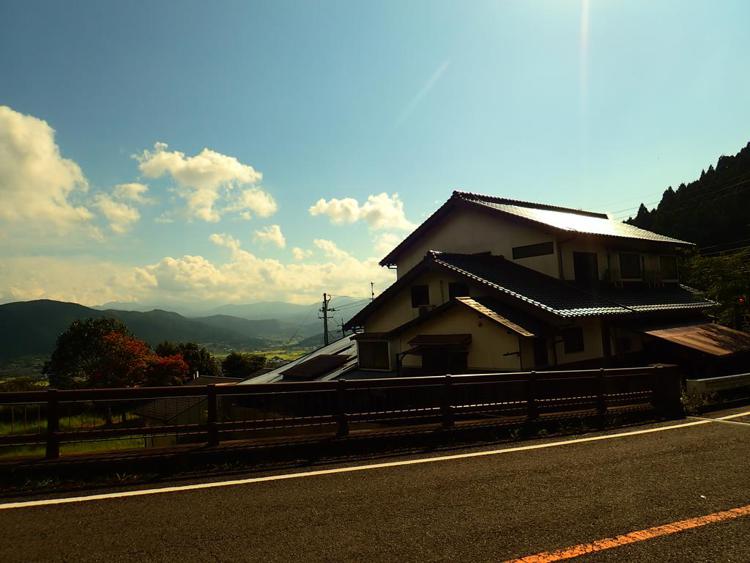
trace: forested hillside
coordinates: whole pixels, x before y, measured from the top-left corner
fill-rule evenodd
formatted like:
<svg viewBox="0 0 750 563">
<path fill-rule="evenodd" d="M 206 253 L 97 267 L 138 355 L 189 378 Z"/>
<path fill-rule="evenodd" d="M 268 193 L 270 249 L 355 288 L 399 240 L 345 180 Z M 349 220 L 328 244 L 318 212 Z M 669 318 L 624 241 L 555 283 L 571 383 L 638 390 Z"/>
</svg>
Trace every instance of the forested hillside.
<svg viewBox="0 0 750 563">
<path fill-rule="evenodd" d="M 658 206 L 650 211 L 642 203 L 635 218 L 628 219 L 628 223 L 663 234 L 696 243 L 699 248 L 711 251 L 743 247 L 750 244 L 750 171 L 750 142 L 735 156 L 721 156 L 715 166 L 711 166 L 702 172 L 700 178 L 687 184 L 680 184 L 676 190 L 670 186 L 664 193 Z"/>
</svg>

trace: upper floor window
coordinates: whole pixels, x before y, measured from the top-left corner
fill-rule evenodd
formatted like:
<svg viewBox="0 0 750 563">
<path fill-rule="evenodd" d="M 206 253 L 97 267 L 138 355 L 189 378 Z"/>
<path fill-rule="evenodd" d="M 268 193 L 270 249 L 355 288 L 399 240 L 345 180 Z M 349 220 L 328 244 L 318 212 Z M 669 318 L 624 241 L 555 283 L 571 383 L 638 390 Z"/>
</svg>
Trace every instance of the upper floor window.
<svg viewBox="0 0 750 563">
<path fill-rule="evenodd" d="M 411 299 L 412 307 L 415 308 L 430 305 L 429 292 L 429 285 L 416 285 L 411 287 Z"/>
<path fill-rule="evenodd" d="M 619 257 L 620 261 L 620 273 L 621 279 L 642 279 L 642 271 L 641 256 L 636 253 L 620 253 Z"/>
<path fill-rule="evenodd" d="M 659 257 L 659 267 L 662 280 L 676 280 L 678 276 L 677 260 L 676 256 L 663 255 Z"/>
<path fill-rule="evenodd" d="M 468 286 L 464 283 L 458 282 L 450 282 L 449 285 L 449 299 L 453 299 L 457 297 L 468 296 L 469 294 Z"/>
<path fill-rule="evenodd" d="M 516 260 L 521 258 L 525 258 L 546 255 L 553 254 L 554 250 L 553 241 L 523 246 L 513 247 L 512 250 L 513 259 Z"/>
<path fill-rule="evenodd" d="M 582 328 L 578 327 L 572 327 L 563 330 L 562 335 L 565 355 L 584 351 L 584 337 Z"/>
</svg>

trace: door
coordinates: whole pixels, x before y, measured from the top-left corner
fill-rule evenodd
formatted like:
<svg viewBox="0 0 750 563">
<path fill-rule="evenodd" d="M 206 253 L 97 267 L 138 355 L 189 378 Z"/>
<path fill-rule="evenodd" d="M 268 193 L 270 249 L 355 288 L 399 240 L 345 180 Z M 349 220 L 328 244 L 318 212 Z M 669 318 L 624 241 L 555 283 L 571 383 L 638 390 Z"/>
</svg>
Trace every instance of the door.
<svg viewBox="0 0 750 563">
<path fill-rule="evenodd" d="M 574 270 L 575 282 L 580 285 L 587 287 L 595 286 L 598 282 L 598 267 L 597 254 L 589 252 L 573 252 Z"/>
</svg>

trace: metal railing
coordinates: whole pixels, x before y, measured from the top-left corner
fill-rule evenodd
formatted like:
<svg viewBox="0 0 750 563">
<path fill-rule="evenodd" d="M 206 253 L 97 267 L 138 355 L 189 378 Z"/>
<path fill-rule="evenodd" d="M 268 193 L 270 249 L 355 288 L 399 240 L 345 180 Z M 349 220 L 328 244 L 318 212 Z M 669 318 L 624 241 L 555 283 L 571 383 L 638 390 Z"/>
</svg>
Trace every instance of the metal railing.
<svg viewBox="0 0 750 563">
<path fill-rule="evenodd" d="M 306 382 L 283 382 L 270 384 L 64 390 L 0 393 L 0 446 L 11 448 L 10 455 L 39 455 L 53 460 L 61 455 L 61 445 L 73 451 L 92 451 L 84 445 L 102 441 L 110 445 L 102 449 L 127 449 L 201 442 L 213 447 L 226 440 L 243 440 L 328 433 L 346 437 L 353 429 L 370 430 L 398 426 L 433 423 L 449 429 L 458 422 L 479 420 L 491 424 L 527 423 L 541 420 L 598 416 L 634 410 L 654 409 L 669 415 L 680 412 L 681 375 L 674 366 L 649 366 L 638 368 L 481 374 Z"/>
</svg>

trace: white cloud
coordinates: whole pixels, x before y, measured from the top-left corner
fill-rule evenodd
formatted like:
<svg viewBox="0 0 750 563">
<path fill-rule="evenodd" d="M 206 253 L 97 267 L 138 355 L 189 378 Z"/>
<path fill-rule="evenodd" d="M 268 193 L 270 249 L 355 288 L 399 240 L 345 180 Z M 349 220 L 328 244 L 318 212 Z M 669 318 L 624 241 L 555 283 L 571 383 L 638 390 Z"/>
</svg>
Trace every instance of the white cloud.
<svg viewBox="0 0 750 563">
<path fill-rule="evenodd" d="M 387 229 L 406 230 L 412 229 L 415 225 L 406 219 L 403 204 L 397 193 L 389 195 L 385 192 L 374 195 L 369 195 L 366 201 L 360 205 L 358 201 L 352 198 L 334 199 L 326 200 L 322 198 L 309 208 L 309 213 L 314 216 L 321 215 L 327 215 L 333 224 L 347 224 L 362 220 L 366 222 L 372 230 L 383 230 Z"/>
<path fill-rule="evenodd" d="M 134 182 L 130 183 L 119 184 L 114 187 L 113 196 L 118 199 L 123 200 L 130 201 L 141 204 L 150 203 L 150 200 L 143 195 L 149 190 L 147 185 L 141 183 Z"/>
<path fill-rule="evenodd" d="M 87 189 L 87 181 L 77 163 L 72 160 L 63 158 L 55 141 L 55 131 L 43 120 L 17 112 L 7 106 L 0 106 L 0 211 L 0 220 L 28 227 L 52 228 L 64 232 L 88 222 L 92 217 L 90 210 L 72 200 Z"/>
<path fill-rule="evenodd" d="M 242 186 L 258 184 L 263 176 L 251 166 L 242 163 L 236 158 L 205 148 L 195 156 L 188 156 L 178 151 L 169 151 L 166 143 L 157 142 L 152 150 L 145 150 L 135 157 L 139 163 L 139 169 L 146 177 L 157 178 L 166 175 L 171 176 L 176 182 L 178 195 L 185 201 L 189 218 L 212 222 L 218 222 L 224 212 L 233 211 L 240 213 L 244 218 L 248 218 L 254 213 L 261 216 L 268 216 L 276 211 L 276 204 L 271 195 L 257 187 L 242 191 L 232 199 L 230 193 Z M 222 209 L 217 205 L 223 202 L 228 204 Z"/>
<path fill-rule="evenodd" d="M 371 281 L 379 287 L 385 287 L 394 281 L 393 271 L 379 267 L 375 257 L 360 260 L 341 250 L 332 241 L 320 240 L 315 245 L 326 253 L 326 257 L 310 262 L 283 263 L 274 259 L 262 259 L 242 249 L 238 240 L 226 234 L 214 234 L 209 239 L 228 253 L 228 259 L 215 261 L 197 255 L 167 256 L 153 263 L 137 266 L 117 264 L 80 257 L 24 257 L 5 259 L 0 264 L 0 301 L 45 298 L 78 302 L 87 305 L 101 304 L 110 301 L 156 303 L 166 307 L 195 307 L 196 302 L 206 307 L 227 303 L 243 303 L 262 300 L 280 300 L 301 303 L 313 303 L 325 291 L 335 295 L 368 296 Z"/>
<path fill-rule="evenodd" d="M 313 254 L 311 250 L 303 249 L 299 247 L 294 247 L 290 250 L 292 251 L 292 255 L 295 260 L 300 261 L 305 259 Z"/>
<path fill-rule="evenodd" d="M 250 188 L 241 191 L 231 202 L 225 211 L 235 211 L 239 213 L 242 218 L 249 220 L 254 214 L 260 217 L 268 217 L 272 215 L 277 211 L 278 207 L 276 202 L 270 194 L 258 188 Z"/>
<path fill-rule="evenodd" d="M 404 237 L 393 233 L 386 233 L 379 233 L 374 239 L 374 247 L 377 252 L 382 255 L 386 255 L 398 245 L 402 241 Z"/>
<path fill-rule="evenodd" d="M 330 258 L 343 259 L 347 259 L 351 258 L 351 255 L 337 246 L 334 242 L 326 239 L 315 239 L 312 243 L 322 251 L 323 251 L 324 255 Z"/>
<path fill-rule="evenodd" d="M 110 223 L 110 227 L 113 232 L 120 234 L 125 233 L 135 223 L 140 219 L 140 214 L 137 209 L 125 203 L 115 200 L 112 196 L 101 193 L 95 196 L 93 205 L 99 210 Z"/>
<path fill-rule="evenodd" d="M 237 250 L 241 247 L 239 240 L 227 234 L 220 234 L 217 233 L 210 235 L 209 240 L 216 245 L 219 246 L 228 248 L 232 250 Z"/>
<path fill-rule="evenodd" d="M 254 231 L 254 241 L 273 244 L 279 248 L 284 248 L 286 245 L 286 240 L 279 225 L 274 224 L 258 230 Z"/>
</svg>

